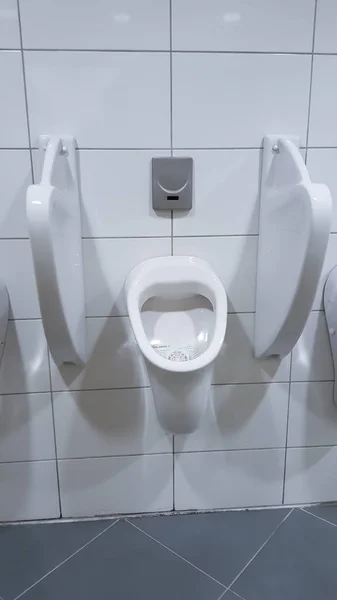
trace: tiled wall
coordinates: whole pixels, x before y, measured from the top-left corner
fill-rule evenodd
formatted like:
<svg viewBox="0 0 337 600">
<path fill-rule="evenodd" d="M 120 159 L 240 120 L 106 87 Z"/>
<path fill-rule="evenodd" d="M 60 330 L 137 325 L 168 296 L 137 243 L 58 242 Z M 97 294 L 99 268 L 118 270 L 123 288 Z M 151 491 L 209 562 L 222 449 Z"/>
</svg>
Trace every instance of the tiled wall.
<svg viewBox="0 0 337 600">
<path fill-rule="evenodd" d="M 270 505 L 337 500 L 337 411 L 332 403 L 333 371 L 321 301 L 323 280 L 305 331 L 290 357 L 283 360 L 255 360 L 252 353 L 258 225 L 258 193 L 262 137 L 269 133 L 298 134 L 312 177 L 329 185 L 335 201 L 337 192 L 337 2 L 331 0 L 201 0 L 19 0 L 0 0 L 0 183 L 0 273 L 10 289 L 11 319 L 0 377 L 0 520 L 64 517 L 112 513 Z M 170 254 L 193 254 L 209 260 L 225 285 L 230 302 L 226 343 L 216 363 L 210 408 L 200 429 L 191 436 L 167 436 L 157 423 L 149 382 L 130 329 L 123 293 L 123 282 L 131 267 L 148 257 Z M 82 194 L 82 214 L 87 324 L 90 358 L 83 372 L 74 367 L 57 368 L 48 355 L 37 299 L 25 218 L 25 191 L 33 176 L 39 134 L 72 133 L 78 141 Z M 195 204 L 189 214 L 154 214 L 150 201 L 150 158 L 169 155 L 192 155 L 195 162 Z M 337 207 L 324 273 L 337 263 Z"/>
</svg>

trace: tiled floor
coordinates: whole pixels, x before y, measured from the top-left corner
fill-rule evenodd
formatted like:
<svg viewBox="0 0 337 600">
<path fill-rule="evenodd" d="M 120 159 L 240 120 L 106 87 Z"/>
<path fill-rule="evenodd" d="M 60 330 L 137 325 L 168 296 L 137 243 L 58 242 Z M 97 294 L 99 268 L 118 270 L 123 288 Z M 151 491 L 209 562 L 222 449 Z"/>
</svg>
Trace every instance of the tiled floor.
<svg viewBox="0 0 337 600">
<path fill-rule="evenodd" d="M 85 522 L 4 526 L 0 527 L 0 599 L 5 600 L 20 598 L 26 600 L 109 600 L 113 598 L 119 600 L 239 600 L 334 600 L 337 596 L 337 506 L 322 506 L 305 509 L 286 509 L 149 517 L 115 520 L 102 520 Z"/>
</svg>

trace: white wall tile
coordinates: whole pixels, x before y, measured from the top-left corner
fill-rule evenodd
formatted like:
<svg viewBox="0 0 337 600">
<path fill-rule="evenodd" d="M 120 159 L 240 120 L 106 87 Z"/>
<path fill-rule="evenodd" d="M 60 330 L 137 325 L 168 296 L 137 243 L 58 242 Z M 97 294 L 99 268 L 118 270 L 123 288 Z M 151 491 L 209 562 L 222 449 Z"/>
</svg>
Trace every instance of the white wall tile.
<svg viewBox="0 0 337 600">
<path fill-rule="evenodd" d="M 114 237 L 171 236 L 171 211 L 161 211 L 155 212 L 152 207 L 151 190 L 151 157 L 156 156 L 170 156 L 170 151 L 102 151 L 79 151 L 79 158 L 81 181 L 82 217 L 82 236 L 87 237 Z"/>
<path fill-rule="evenodd" d="M 260 383 L 274 381 L 288 381 L 290 368 L 290 357 L 285 357 L 282 361 L 275 357 L 264 359 L 255 359 L 253 351 L 254 314 L 229 314 L 227 321 L 227 328 L 224 344 L 218 357 L 215 362 L 213 381 L 215 383 Z"/>
<path fill-rule="evenodd" d="M 319 0 L 317 4 L 316 24 L 315 35 L 315 52 L 322 52 L 333 53 L 337 52 L 337 42 L 336 38 L 337 20 L 337 3 L 333 0 Z"/>
<path fill-rule="evenodd" d="M 141 353 L 135 340 L 128 317 L 115 317 L 111 318 L 90 318 L 86 320 L 88 353 L 88 360 L 85 368 L 68 365 L 63 365 L 59 369 L 51 359 L 51 365 L 52 385 L 54 390 L 81 389 L 103 389 L 137 387 L 150 385 Z"/>
<path fill-rule="evenodd" d="M 301 143 L 305 143 L 310 77 L 310 57 L 297 55 L 230 54 L 209 54 L 173 54 L 173 143 L 176 148 L 259 147 L 265 134 L 276 131 L 291 131 L 300 136 Z"/>
<path fill-rule="evenodd" d="M 337 86 L 331 84 L 337 79 L 337 56 L 316 56 L 314 57 L 311 102 L 310 120 L 309 135 L 309 146 L 337 146 Z"/>
<path fill-rule="evenodd" d="M 131 269 L 141 262 L 154 257 L 171 255 L 171 238 L 134 238 L 132 239 L 89 239 L 83 240 L 84 272 L 86 307 L 86 316 L 104 316 L 127 315 L 127 310 L 124 287 L 124 283 Z"/>
<path fill-rule="evenodd" d="M 173 0 L 172 8 L 173 18 L 173 50 L 249 51 L 274 52 L 311 52 L 313 32 L 314 10 L 315 0 L 272 0 L 253 0 L 235 0 L 230 3 L 225 3 L 221 0 L 211 0 L 207 2 L 195 2 L 195 0 Z"/>
<path fill-rule="evenodd" d="M 317 292 L 315 298 L 314 303 L 312 308 L 318 310 L 323 310 L 323 296 L 324 286 L 326 282 L 328 276 L 331 270 L 336 266 L 337 262 L 337 234 L 331 234 L 329 238 L 329 242 L 323 266 L 321 277 L 317 288 Z"/>
<path fill-rule="evenodd" d="M 254 234 L 258 233 L 260 154 L 259 150 L 190 150 L 180 151 L 174 150 L 174 156 L 191 156 L 194 161 L 194 191 L 193 206 L 190 211 L 174 211 L 173 231 L 175 236 L 192 235 L 211 235 Z"/>
<path fill-rule="evenodd" d="M 41 394 L 20 394 L 18 395 L 0 396 L 0 462 L 55 459 L 55 451 L 51 399 L 50 394 L 43 393 Z"/>
<path fill-rule="evenodd" d="M 285 503 L 291 504 L 296 503 L 306 503 L 335 501 L 337 496 L 337 484 L 336 471 L 337 451 L 337 447 L 326 447 L 322 448 L 298 448 L 288 449 L 287 454 L 286 474 L 285 497 Z"/>
<path fill-rule="evenodd" d="M 18 17 L 17 6 L 17 0 L 0 0 L 0 47 L 9 49 L 16 48 L 16 49 L 20 48 L 20 41 Z"/>
<path fill-rule="evenodd" d="M 169 50 L 170 45 L 169 36 L 169 0 L 125 0 L 121 3 L 114 0 L 101 0 L 97 2 L 93 0 L 70 0 L 57 0 L 24 0 L 21 4 L 21 17 L 23 33 L 23 43 L 25 48 L 32 48 L 99 49 L 152 50 Z"/>
<path fill-rule="evenodd" d="M 199 237 L 175 238 L 173 244 L 174 254 L 196 256 L 207 261 L 221 280 L 226 290 L 228 302 L 228 312 L 251 312 L 255 310 L 256 277 L 258 237 L 233 236 L 235 237 Z"/>
<path fill-rule="evenodd" d="M 28 392 L 41 392 L 50 390 L 47 350 L 46 342 L 41 321 L 37 320 L 25 320 L 21 321 L 10 321 L 8 325 L 7 336 L 0 371 L 0 394 L 16 394 Z"/>
<path fill-rule="evenodd" d="M 292 381 L 330 381 L 334 379 L 333 367 L 330 346 L 324 312 L 312 312 L 309 316 L 307 323 L 302 334 L 293 351 L 292 368 Z"/>
<path fill-rule="evenodd" d="M 39 52 L 29 51 L 25 53 L 25 62 L 30 124 L 33 145 L 37 145 L 39 135 L 44 133 L 57 134 L 64 132 L 74 135 L 80 147 L 149 148 L 155 147 L 164 148 L 170 146 L 170 102 L 169 85 L 170 81 L 169 54 L 159 53 Z"/>
<path fill-rule="evenodd" d="M 309 148 L 307 156 L 307 165 L 312 181 L 326 184 L 329 188 L 331 193 L 333 206 L 333 215 L 331 232 L 337 232 L 337 173 L 336 169 L 337 159 L 337 149 Z"/>
<path fill-rule="evenodd" d="M 333 382 L 314 382 L 306 383 L 292 383 L 291 387 L 289 420 L 288 439 L 288 446 L 302 446 L 337 445 L 337 410 L 333 400 Z"/>
<path fill-rule="evenodd" d="M 198 509 L 202 510 L 231 507 L 273 505 L 282 503 L 283 472 L 284 468 L 284 450 L 247 450 L 223 452 L 212 452 L 177 454 L 175 462 L 175 488 L 176 510 Z"/>
<path fill-rule="evenodd" d="M 62 513 L 64 517 L 160 511 L 173 510 L 173 472 L 171 455 L 144 455 L 142 456 L 64 460 L 59 461 L 59 471 Z"/>
<path fill-rule="evenodd" d="M 164 432 L 159 425 L 150 388 L 141 389 L 107 390 L 87 392 L 62 392 L 54 394 L 54 406 L 56 437 L 58 454 L 58 458 L 71 458 L 172 452 L 172 437 Z"/>
<path fill-rule="evenodd" d="M 37 294 L 35 280 L 30 241 L 26 240 L 0 239 L 0 267 L 1 277 L 8 289 L 10 305 L 10 317 L 18 319 L 33 318 L 38 318 L 40 314 L 39 304 Z"/>
<path fill-rule="evenodd" d="M 37 519 L 58 518 L 60 515 L 56 469 L 56 465 L 55 461 L 39 461 L 37 462 L 26 462 L 8 463 L 0 464 L 1 493 L 0 498 L 0 521 Z"/>
<path fill-rule="evenodd" d="M 28 147 L 28 138 L 25 103 L 22 66 L 21 53 L 17 51 L 0 52 L 0 81 L 2 81 L 4 86 L 0 98 L 0 147 L 5 148 L 13 148 Z"/>
<path fill-rule="evenodd" d="M 29 150 L 0 150 L 0 177 L 2 189 L 0 208 L 0 238 L 9 238 L 28 237 L 26 217 L 26 194 L 27 188 L 32 182 Z"/>
<path fill-rule="evenodd" d="M 187 435 L 175 435 L 175 451 L 180 452 L 211 450 L 224 450 L 281 447 L 285 446 L 288 399 L 288 383 L 275 384 L 267 385 L 263 384 L 245 385 L 217 385 L 212 387 L 212 394 L 208 404 L 207 411 L 199 429 L 194 433 Z"/>
</svg>

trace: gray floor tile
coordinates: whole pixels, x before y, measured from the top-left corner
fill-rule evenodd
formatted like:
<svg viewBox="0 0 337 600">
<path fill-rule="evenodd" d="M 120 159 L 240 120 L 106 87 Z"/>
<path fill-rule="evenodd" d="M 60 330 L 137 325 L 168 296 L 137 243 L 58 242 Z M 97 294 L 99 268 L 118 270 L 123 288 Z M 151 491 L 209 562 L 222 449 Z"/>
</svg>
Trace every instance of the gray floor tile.
<svg viewBox="0 0 337 600">
<path fill-rule="evenodd" d="M 289 509 L 280 509 L 278 510 L 252 511 L 240 511 L 219 513 L 138 518 L 131 520 L 134 524 L 176 552 L 225 585 L 230 584 L 235 577 L 288 513 Z"/>
<path fill-rule="evenodd" d="M 22 600 L 91 600 L 95 598 L 102 600 L 110 600 L 114 598 L 121 600 L 193 600 L 218 600 L 223 590 L 220 585 L 152 540 L 141 532 L 126 522 L 120 521 L 24 595 Z"/>
<path fill-rule="evenodd" d="M 306 507 L 305 510 L 313 514 L 318 516 L 323 519 L 327 520 L 333 524 L 337 525 L 337 506 L 317 506 L 313 507 Z"/>
<path fill-rule="evenodd" d="M 234 593 L 230 590 L 228 590 L 225 594 L 223 598 L 220 599 L 222 600 L 245 600 L 240 596 Z"/>
<path fill-rule="evenodd" d="M 250 600 L 334 600 L 337 596 L 337 529 L 326 523 L 300 510 L 295 510 L 281 526 L 233 585 L 233 590 Z"/>
<path fill-rule="evenodd" d="M 4 599 L 13 598 L 26 589 L 45 574 L 110 525 L 112 521 L 104 520 L 102 521 L 92 521 L 73 523 L 64 523 L 17 525 L 0 527 L 0 594 Z"/>
</svg>

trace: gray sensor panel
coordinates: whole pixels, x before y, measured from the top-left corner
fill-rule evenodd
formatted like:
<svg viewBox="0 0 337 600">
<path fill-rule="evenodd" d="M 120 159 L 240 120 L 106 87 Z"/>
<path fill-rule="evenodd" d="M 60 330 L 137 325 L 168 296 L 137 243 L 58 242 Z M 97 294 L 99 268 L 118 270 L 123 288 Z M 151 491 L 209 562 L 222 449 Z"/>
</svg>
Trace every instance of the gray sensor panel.
<svg viewBox="0 0 337 600">
<path fill-rule="evenodd" d="M 188 210 L 192 208 L 193 167 L 193 159 L 189 157 L 167 157 L 163 158 L 152 158 L 152 202 L 154 210 L 162 210 L 173 209 Z"/>
</svg>

